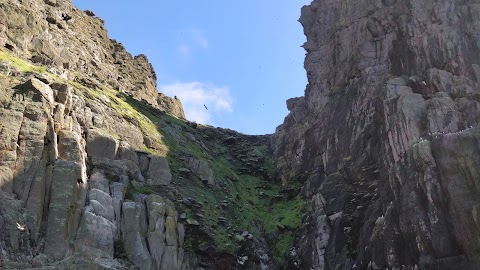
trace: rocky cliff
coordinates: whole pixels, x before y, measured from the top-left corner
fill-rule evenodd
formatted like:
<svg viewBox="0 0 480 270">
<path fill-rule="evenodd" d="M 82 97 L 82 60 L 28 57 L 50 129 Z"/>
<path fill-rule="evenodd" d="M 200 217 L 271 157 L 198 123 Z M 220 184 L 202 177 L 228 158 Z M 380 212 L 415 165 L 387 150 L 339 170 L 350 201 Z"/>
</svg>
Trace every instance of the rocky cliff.
<svg viewBox="0 0 480 270">
<path fill-rule="evenodd" d="M 304 202 L 298 195 L 299 186 L 283 187 L 277 184 L 270 136 L 249 136 L 225 129 L 215 128 L 186 121 L 180 101 L 157 92 L 155 71 L 144 55 L 132 57 L 119 42 L 110 40 L 101 20 L 93 12 L 77 10 L 69 0 L 0 0 L 0 269 L 141 269 L 164 270 L 187 269 L 273 269 L 286 264 L 284 255 L 293 244 L 295 228 L 300 225 Z"/>
<path fill-rule="evenodd" d="M 446 269 L 480 269 L 480 145 L 480 100 L 480 5 L 479 1 L 360 0 L 356 1 L 316 0 L 303 8 L 300 20 L 307 37 L 305 66 L 309 82 L 304 96 L 287 100 L 289 114 L 274 135 L 249 136 L 230 130 L 197 124 L 186 120 L 179 100 L 157 92 L 155 71 L 144 55 L 132 57 L 118 41 L 110 40 L 101 20 L 93 12 L 78 10 L 67 0 L 0 0 L 0 269 L 368 269 Z"/>
<path fill-rule="evenodd" d="M 476 1 L 361 0 L 357 1 L 316 0 L 303 8 L 300 20 L 307 38 L 304 48 L 307 52 L 305 63 L 308 79 L 305 96 L 288 100 L 287 105 L 290 113 L 274 135 L 275 153 L 279 161 L 277 167 L 284 184 L 302 183 L 302 196 L 309 202 L 309 214 L 305 217 L 289 255 L 289 269 L 435 269 L 476 269 L 480 267 L 479 181 L 480 149 L 478 143 L 480 136 L 479 118 L 480 68 L 480 3 Z"/>
</svg>

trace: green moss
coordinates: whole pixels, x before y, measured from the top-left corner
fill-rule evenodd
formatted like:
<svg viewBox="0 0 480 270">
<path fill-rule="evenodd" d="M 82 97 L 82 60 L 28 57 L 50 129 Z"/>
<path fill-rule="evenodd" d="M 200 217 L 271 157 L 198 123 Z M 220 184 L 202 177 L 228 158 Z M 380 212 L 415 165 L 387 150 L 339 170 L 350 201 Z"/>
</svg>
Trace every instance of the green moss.
<svg viewBox="0 0 480 270">
<path fill-rule="evenodd" d="M 143 194 L 147 195 L 154 194 L 155 192 L 151 185 L 136 186 L 138 187 L 134 186 L 130 181 L 130 183 L 128 186 L 125 197 L 128 199 L 133 199 L 133 195 L 138 194 Z"/>
<path fill-rule="evenodd" d="M 42 66 L 39 66 L 35 65 L 28 61 L 19 58 L 8 52 L 1 49 L 0 50 L 0 60 L 6 61 L 7 62 L 11 65 L 17 69 L 22 72 L 31 72 L 42 73 L 46 73 L 46 67 Z"/>
<path fill-rule="evenodd" d="M 284 233 L 278 237 L 273 247 L 273 259 L 277 264 L 281 266 L 285 264 L 285 255 L 290 249 L 293 246 L 294 242 L 294 236 L 290 233 Z"/>
</svg>

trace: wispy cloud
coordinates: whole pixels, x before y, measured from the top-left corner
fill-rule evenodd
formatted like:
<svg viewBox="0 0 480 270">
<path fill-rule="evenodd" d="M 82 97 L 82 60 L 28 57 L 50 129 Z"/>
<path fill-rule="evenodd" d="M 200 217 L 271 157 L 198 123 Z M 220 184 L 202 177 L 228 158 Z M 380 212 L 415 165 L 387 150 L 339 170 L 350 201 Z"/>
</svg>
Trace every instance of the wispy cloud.
<svg viewBox="0 0 480 270">
<path fill-rule="evenodd" d="M 189 82 L 187 83 L 181 82 L 160 86 L 160 91 L 168 95 L 179 97 L 183 105 L 187 120 L 205 124 L 212 124 L 212 116 L 215 114 L 233 111 L 232 100 L 229 89 L 228 87 L 220 87 L 213 84 L 198 82 Z"/>
<path fill-rule="evenodd" d="M 193 51 L 198 49 L 207 50 L 209 47 L 209 41 L 207 37 L 204 32 L 197 29 L 191 29 L 189 30 L 184 30 L 180 31 L 181 43 L 177 47 L 177 51 L 181 56 L 186 57 L 190 55 Z"/>
<path fill-rule="evenodd" d="M 203 49 L 208 49 L 209 45 L 209 42 L 204 32 L 197 30 L 193 30 L 192 32 L 194 37 L 195 43 Z"/>
</svg>

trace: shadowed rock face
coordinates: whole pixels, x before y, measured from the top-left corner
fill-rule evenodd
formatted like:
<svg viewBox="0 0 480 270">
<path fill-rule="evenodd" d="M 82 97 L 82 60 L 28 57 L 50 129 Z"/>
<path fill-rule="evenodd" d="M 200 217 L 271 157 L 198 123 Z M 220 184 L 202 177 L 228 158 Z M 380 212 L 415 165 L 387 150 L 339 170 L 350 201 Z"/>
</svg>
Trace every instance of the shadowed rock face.
<svg viewBox="0 0 480 270">
<path fill-rule="evenodd" d="M 476 1 L 363 0 L 359 1 L 316 0 L 303 8 L 300 20 L 308 40 L 303 46 L 307 52 L 305 63 L 308 79 L 305 96 L 287 101 L 290 112 L 282 125 L 277 128 L 274 141 L 279 173 L 284 183 L 302 182 L 304 197 L 311 202 L 311 211 L 305 219 L 294 248 L 291 252 L 291 267 L 323 269 L 476 269 L 480 265 L 479 256 L 480 234 L 478 220 L 478 211 L 480 204 L 478 176 L 479 159 L 478 154 L 480 73 L 480 4 Z"/>
</svg>

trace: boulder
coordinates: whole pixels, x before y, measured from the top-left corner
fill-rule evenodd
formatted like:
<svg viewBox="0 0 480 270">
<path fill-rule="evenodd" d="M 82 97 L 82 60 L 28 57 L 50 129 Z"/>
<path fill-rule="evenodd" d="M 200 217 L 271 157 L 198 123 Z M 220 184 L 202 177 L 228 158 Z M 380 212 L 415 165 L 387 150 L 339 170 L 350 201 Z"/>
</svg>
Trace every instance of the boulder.
<svg viewBox="0 0 480 270">
<path fill-rule="evenodd" d="M 89 211 L 88 207 L 83 214 L 81 223 L 74 244 L 76 253 L 83 255 L 88 258 L 102 258 L 113 259 L 114 247 L 114 239 L 115 225 L 111 222 L 103 217 L 95 214 Z"/>
<path fill-rule="evenodd" d="M 102 191 L 106 193 L 109 193 L 110 189 L 110 181 L 105 177 L 101 171 L 97 170 L 96 170 L 91 174 L 89 182 L 90 188 L 91 189 L 97 189 Z"/>
<path fill-rule="evenodd" d="M 206 182 L 207 184 L 212 186 L 215 185 L 215 179 L 213 173 L 213 172 L 210 168 L 207 161 L 203 160 L 198 160 L 194 158 L 188 158 L 188 163 L 190 170 L 199 176 L 201 180 Z"/>
<path fill-rule="evenodd" d="M 43 99 L 52 106 L 55 104 L 54 96 L 54 92 L 50 86 L 35 78 L 31 78 L 18 89 L 17 94 L 20 94 L 27 98 L 24 100 L 30 100 L 34 102 L 42 102 Z"/>
<path fill-rule="evenodd" d="M 105 218 L 111 222 L 113 222 L 115 218 L 113 203 L 112 198 L 109 194 L 101 190 L 97 189 L 91 189 L 89 192 L 89 203 L 92 210 L 91 212 L 99 216 L 101 216 Z"/>
<path fill-rule="evenodd" d="M 148 175 L 147 183 L 151 185 L 157 186 L 162 185 L 169 185 L 172 179 L 172 175 L 170 169 L 168 161 L 165 157 L 153 155 L 150 157 L 150 161 L 147 175 Z"/>
<path fill-rule="evenodd" d="M 87 143 L 86 148 L 88 156 L 91 157 L 111 159 L 115 159 L 117 152 L 119 144 L 117 140 L 110 135 L 109 135 L 104 132 L 97 129 L 89 129 L 87 136 Z"/>
</svg>

